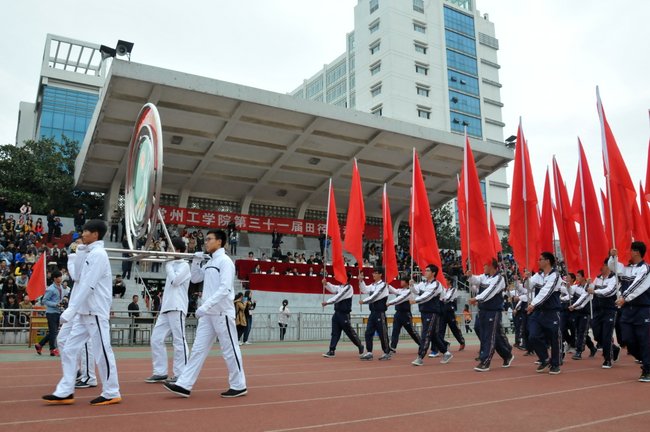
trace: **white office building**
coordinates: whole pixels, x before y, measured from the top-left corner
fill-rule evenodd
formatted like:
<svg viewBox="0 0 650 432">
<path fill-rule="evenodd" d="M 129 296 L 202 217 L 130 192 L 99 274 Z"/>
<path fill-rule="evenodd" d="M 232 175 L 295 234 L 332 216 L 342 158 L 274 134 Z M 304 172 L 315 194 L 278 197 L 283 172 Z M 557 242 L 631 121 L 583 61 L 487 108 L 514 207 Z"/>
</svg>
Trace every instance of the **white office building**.
<svg viewBox="0 0 650 432">
<path fill-rule="evenodd" d="M 293 96 L 346 107 L 453 133 L 463 134 L 465 127 L 471 138 L 505 145 L 501 111 L 499 69 L 497 58 L 498 44 L 493 23 L 478 11 L 473 0 L 359 0 L 354 10 L 354 30 L 347 34 L 347 50 L 289 94 Z M 509 222 L 508 186 L 505 167 L 488 176 L 482 183 L 487 207 L 492 210 L 498 228 L 505 229 Z M 480 168 L 481 160 L 475 161 Z"/>
</svg>

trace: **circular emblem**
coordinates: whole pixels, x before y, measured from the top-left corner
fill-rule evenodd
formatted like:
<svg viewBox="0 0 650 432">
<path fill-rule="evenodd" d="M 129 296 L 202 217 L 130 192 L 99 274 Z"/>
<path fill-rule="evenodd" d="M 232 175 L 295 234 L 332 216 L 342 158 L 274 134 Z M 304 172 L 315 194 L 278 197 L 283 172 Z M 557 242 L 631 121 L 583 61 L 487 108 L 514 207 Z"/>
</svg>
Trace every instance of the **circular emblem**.
<svg viewBox="0 0 650 432">
<path fill-rule="evenodd" d="M 134 250 L 136 240 L 146 237 L 144 249 L 148 249 L 152 241 L 153 232 L 158 221 L 159 200 L 162 183 L 163 151 L 162 132 L 160 119 L 156 106 L 148 102 L 141 110 L 138 116 L 128 150 L 128 160 L 125 191 L 125 223 L 129 248 Z"/>
</svg>

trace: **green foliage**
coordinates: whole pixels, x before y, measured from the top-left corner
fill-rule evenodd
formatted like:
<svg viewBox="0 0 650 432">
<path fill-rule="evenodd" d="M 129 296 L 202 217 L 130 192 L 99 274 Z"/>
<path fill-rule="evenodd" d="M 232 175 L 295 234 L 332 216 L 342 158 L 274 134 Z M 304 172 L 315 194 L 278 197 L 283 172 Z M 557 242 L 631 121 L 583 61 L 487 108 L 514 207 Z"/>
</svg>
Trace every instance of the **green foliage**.
<svg viewBox="0 0 650 432">
<path fill-rule="evenodd" d="M 0 147 L 0 196 L 4 196 L 7 201 L 6 207 L 8 211 L 17 211 L 24 202 L 29 201 L 32 206 L 32 212 L 36 214 L 47 214 L 53 207 L 59 216 L 73 216 L 77 208 L 85 208 L 87 218 L 99 217 L 103 210 L 103 194 L 91 193 L 73 189 L 75 160 L 78 152 L 78 142 L 65 139 L 63 143 L 59 143 L 50 138 L 45 138 L 38 141 L 27 141 L 24 146 L 4 145 Z"/>
<path fill-rule="evenodd" d="M 456 250 L 460 249 L 460 237 L 453 216 L 453 201 L 451 201 L 446 204 L 432 210 L 432 214 L 439 248 L 444 249 L 452 249 Z"/>
</svg>

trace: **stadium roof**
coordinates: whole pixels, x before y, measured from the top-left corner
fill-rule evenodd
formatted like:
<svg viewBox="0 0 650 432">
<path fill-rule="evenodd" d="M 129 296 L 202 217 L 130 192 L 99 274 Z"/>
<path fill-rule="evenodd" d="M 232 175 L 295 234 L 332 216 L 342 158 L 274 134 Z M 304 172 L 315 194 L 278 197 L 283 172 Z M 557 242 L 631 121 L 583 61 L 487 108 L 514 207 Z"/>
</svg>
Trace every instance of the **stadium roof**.
<svg viewBox="0 0 650 432">
<path fill-rule="evenodd" d="M 387 182 L 392 213 L 401 215 L 408 209 L 411 183 L 412 148 L 418 151 L 432 207 L 439 205 L 456 196 L 456 176 L 460 171 L 463 158 L 463 136 L 349 109 L 213 79 L 126 61 L 114 60 L 76 163 L 75 182 L 80 189 L 105 192 L 114 184 L 124 185 L 127 160 L 127 148 L 137 115 L 144 103 L 151 102 L 157 106 L 161 116 L 164 139 L 163 193 L 170 194 L 295 207 L 301 209 L 324 209 L 327 204 L 327 188 L 329 177 L 333 178 L 339 210 L 346 209 L 350 184 L 353 158 L 358 160 L 368 215 L 381 215 L 381 186 Z M 514 153 L 503 144 L 471 139 L 480 178 L 509 163 Z"/>
</svg>

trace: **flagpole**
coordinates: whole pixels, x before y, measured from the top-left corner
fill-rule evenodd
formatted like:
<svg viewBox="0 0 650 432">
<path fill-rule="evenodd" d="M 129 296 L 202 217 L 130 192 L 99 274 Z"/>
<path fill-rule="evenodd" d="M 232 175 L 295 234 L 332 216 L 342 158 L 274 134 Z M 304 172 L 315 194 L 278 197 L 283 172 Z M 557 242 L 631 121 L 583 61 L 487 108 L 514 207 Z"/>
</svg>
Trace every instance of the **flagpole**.
<svg viewBox="0 0 650 432">
<path fill-rule="evenodd" d="M 464 161 L 463 172 L 465 208 L 465 220 L 467 235 L 467 250 L 468 256 L 466 257 L 469 271 L 472 272 L 471 261 L 471 250 L 469 214 L 468 186 L 467 171 L 467 140 L 468 142 L 467 133 L 467 126 L 464 127 L 465 141 Z"/>
<path fill-rule="evenodd" d="M 583 224 L 582 229 L 584 230 L 583 237 L 585 245 L 585 251 L 588 280 L 591 276 L 590 255 L 589 243 L 589 239 L 587 223 L 586 206 L 585 200 L 583 171 L 582 162 L 582 154 L 580 154 L 579 164 L 578 169 L 578 174 L 580 185 L 581 195 L 582 213 Z M 590 319 L 593 319 L 593 304 L 591 298 L 589 302 L 590 306 Z"/>
<path fill-rule="evenodd" d="M 411 279 L 414 280 L 414 262 L 415 256 L 414 243 L 415 231 L 414 233 L 415 202 L 414 204 L 415 197 L 414 193 L 415 175 L 415 147 L 413 147 L 412 162 L 412 175 L 411 198 L 410 220 L 411 222 L 410 248 L 411 256 L 410 271 Z"/>
<path fill-rule="evenodd" d="M 332 192 L 332 180 L 330 177 L 329 181 L 329 185 L 327 205 L 327 215 L 326 222 L 325 239 L 325 243 L 323 249 L 324 253 L 323 262 L 323 269 L 322 274 L 323 278 L 326 278 L 327 270 L 326 272 L 327 258 L 327 243 L 329 232 L 330 207 L 330 203 Z M 325 287 L 323 284 L 322 291 L 322 303 L 324 302 L 325 294 Z M 322 310 L 324 311 L 324 306 L 322 306 Z"/>
</svg>

